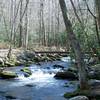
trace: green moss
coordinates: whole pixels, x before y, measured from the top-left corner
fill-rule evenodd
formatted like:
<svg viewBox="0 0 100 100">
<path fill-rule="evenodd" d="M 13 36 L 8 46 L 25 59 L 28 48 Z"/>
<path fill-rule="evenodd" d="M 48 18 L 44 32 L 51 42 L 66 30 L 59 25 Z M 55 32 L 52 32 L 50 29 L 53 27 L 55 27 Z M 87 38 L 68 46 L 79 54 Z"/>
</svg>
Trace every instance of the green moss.
<svg viewBox="0 0 100 100">
<path fill-rule="evenodd" d="M 100 96 L 93 97 L 96 99 L 94 100 L 100 100 Z"/>
<path fill-rule="evenodd" d="M 89 90 L 85 90 L 83 91 L 78 88 L 76 91 L 69 93 L 65 93 L 64 96 L 65 98 L 69 98 L 80 95 L 84 95 L 90 97 L 90 91 Z"/>
<path fill-rule="evenodd" d="M 79 90 L 76 90 L 76 91 L 69 93 L 65 93 L 64 96 L 65 98 L 69 98 L 79 95 Z"/>
<path fill-rule="evenodd" d="M 30 75 L 32 74 L 32 72 L 29 68 L 25 67 L 22 69 L 21 70 L 21 71 L 26 73 Z"/>
<path fill-rule="evenodd" d="M 6 79 L 13 78 L 17 77 L 17 74 L 14 72 L 8 71 L 4 71 L 0 73 L 0 77 Z"/>
</svg>

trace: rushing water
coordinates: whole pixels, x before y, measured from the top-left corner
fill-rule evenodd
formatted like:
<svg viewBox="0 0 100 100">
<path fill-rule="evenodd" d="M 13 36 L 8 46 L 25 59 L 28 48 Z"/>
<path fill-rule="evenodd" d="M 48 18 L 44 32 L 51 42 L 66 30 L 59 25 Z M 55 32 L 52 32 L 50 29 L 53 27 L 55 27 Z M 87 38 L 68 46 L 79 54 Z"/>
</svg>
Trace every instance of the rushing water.
<svg viewBox="0 0 100 100">
<path fill-rule="evenodd" d="M 75 90 L 76 87 L 73 85 L 68 86 L 70 87 L 64 87 L 65 82 L 66 83 L 69 83 L 69 81 L 65 80 L 58 80 L 54 78 L 55 73 L 56 73 L 61 70 L 63 69 L 59 68 L 53 68 L 54 63 L 55 64 L 58 64 L 64 66 L 66 69 L 70 64 L 71 63 L 64 61 L 56 61 L 52 62 L 49 62 L 41 63 L 41 66 L 37 65 L 34 64 L 29 67 L 32 71 L 33 74 L 29 77 L 28 78 L 24 77 L 24 76 L 20 71 L 21 67 L 10 68 L 9 70 L 16 71 L 18 75 L 18 78 L 11 80 L 0 80 L 0 100 L 66 100 L 63 96 L 64 93 L 66 92 L 70 92 L 74 90 Z"/>
</svg>

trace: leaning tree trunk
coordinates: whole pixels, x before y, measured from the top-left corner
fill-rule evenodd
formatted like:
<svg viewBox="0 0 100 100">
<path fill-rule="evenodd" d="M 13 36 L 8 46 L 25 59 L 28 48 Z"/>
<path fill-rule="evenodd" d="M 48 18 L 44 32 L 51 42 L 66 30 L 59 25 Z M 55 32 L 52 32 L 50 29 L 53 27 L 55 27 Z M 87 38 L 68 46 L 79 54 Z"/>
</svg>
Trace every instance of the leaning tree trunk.
<svg viewBox="0 0 100 100">
<path fill-rule="evenodd" d="M 96 12 L 97 16 L 96 25 L 96 32 L 97 30 L 98 31 L 98 27 L 99 27 L 99 30 L 100 31 L 100 0 L 95 0 Z M 99 31 L 97 33 L 97 37 L 99 46 L 100 46 L 100 38 Z M 98 23 L 98 26 L 97 25 Z"/>
<path fill-rule="evenodd" d="M 60 5 L 62 12 L 63 17 L 66 29 L 66 30 L 70 44 L 74 50 L 76 56 L 77 64 L 79 72 L 79 76 L 80 88 L 83 89 L 87 89 L 88 87 L 87 75 L 86 71 L 85 67 L 86 69 L 86 66 L 84 62 L 84 57 L 83 59 L 84 55 L 85 54 L 83 54 L 79 43 L 73 31 L 71 23 L 69 19 L 68 20 L 67 11 L 66 5 L 64 0 L 59 0 Z"/>
</svg>

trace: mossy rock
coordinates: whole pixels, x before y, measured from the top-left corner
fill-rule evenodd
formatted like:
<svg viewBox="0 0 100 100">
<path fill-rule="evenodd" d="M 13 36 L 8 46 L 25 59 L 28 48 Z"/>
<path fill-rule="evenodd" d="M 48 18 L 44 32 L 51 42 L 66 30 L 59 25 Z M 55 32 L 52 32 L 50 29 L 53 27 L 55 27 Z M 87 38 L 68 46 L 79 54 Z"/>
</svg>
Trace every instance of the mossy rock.
<svg viewBox="0 0 100 100">
<path fill-rule="evenodd" d="M 91 98 L 96 98 L 96 100 L 100 100 L 100 95 L 97 94 L 92 92 L 94 90 L 89 89 L 87 90 L 83 90 L 77 89 L 76 91 L 68 93 L 65 93 L 64 96 L 66 98 L 72 98 L 73 97 L 82 95 L 87 97 L 91 100 Z"/>
<path fill-rule="evenodd" d="M 15 64 L 15 66 L 19 66 L 23 65 L 20 61 L 16 61 Z"/>
<path fill-rule="evenodd" d="M 5 64 L 6 67 L 11 67 L 15 66 L 15 63 L 13 62 L 6 61 Z"/>
<path fill-rule="evenodd" d="M 13 67 L 17 65 L 18 63 L 18 61 L 15 55 L 12 55 L 10 59 L 6 57 L 4 62 L 4 66 L 9 67 Z"/>
<path fill-rule="evenodd" d="M 24 68 L 20 70 L 25 73 L 23 74 L 28 77 L 33 74 L 32 73 L 32 72 L 29 68 L 25 67 Z"/>
<path fill-rule="evenodd" d="M 4 79 L 16 78 L 17 76 L 18 75 L 14 72 L 8 71 L 3 71 L 1 72 L 0 73 L 0 77 Z"/>
<path fill-rule="evenodd" d="M 64 96 L 65 98 L 69 98 L 79 95 L 79 90 L 76 90 L 76 91 L 69 93 L 65 93 Z"/>
</svg>

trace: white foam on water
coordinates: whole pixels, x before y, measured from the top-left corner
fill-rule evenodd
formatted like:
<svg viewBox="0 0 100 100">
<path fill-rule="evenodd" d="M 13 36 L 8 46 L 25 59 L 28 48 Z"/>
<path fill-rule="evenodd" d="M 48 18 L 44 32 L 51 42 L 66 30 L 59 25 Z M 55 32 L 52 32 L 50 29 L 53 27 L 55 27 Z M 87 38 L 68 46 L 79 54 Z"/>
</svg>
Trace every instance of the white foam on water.
<svg viewBox="0 0 100 100">
<path fill-rule="evenodd" d="M 71 57 L 65 57 L 61 58 L 61 61 L 67 62 L 71 62 Z"/>
</svg>

